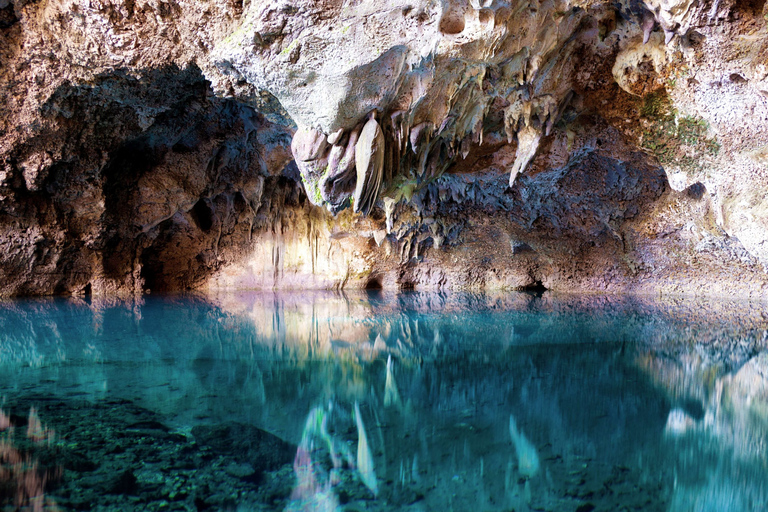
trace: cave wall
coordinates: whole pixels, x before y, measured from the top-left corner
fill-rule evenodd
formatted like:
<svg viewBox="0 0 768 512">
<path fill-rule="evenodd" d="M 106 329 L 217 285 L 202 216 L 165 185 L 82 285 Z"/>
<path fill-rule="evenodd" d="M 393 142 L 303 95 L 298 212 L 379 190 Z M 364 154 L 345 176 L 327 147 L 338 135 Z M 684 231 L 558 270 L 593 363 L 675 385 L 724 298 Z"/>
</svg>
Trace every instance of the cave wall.
<svg viewBox="0 0 768 512">
<path fill-rule="evenodd" d="M 448 289 L 549 288 L 561 290 L 765 296 L 768 255 L 768 213 L 765 204 L 768 140 L 768 13 L 764 1 L 654 0 L 434 1 L 204 1 L 0 0 L 0 295 L 103 294 L 194 289 L 367 287 Z"/>
</svg>

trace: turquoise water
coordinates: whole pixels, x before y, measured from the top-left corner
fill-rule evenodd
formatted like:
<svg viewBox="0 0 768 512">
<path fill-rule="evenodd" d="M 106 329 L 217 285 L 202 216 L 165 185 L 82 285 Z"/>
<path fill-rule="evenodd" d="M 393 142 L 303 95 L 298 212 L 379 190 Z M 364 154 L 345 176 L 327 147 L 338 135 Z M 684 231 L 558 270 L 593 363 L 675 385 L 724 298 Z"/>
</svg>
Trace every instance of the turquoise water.
<svg viewBox="0 0 768 512">
<path fill-rule="evenodd" d="M 0 302 L 0 510 L 240 510 L 573 511 L 612 510 L 707 511 L 768 510 L 768 321 L 763 304 L 540 294 L 249 294 L 153 297 L 136 300 L 57 299 Z"/>
</svg>

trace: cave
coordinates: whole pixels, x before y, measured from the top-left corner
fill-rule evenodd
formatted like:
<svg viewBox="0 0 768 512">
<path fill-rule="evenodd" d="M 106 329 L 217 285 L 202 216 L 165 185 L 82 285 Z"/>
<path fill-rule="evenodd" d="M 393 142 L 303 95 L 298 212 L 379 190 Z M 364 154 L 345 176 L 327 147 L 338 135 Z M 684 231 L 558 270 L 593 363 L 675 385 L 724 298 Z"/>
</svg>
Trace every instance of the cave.
<svg viewBox="0 0 768 512">
<path fill-rule="evenodd" d="M 768 4 L 763 0 L 566 0 L 553 2 L 475 0 L 191 2 L 163 1 L 0 0 L 0 509 L 17 510 L 442 510 L 765 510 L 768 492 L 765 475 L 768 373 L 768 210 L 765 206 L 768 147 Z"/>
</svg>

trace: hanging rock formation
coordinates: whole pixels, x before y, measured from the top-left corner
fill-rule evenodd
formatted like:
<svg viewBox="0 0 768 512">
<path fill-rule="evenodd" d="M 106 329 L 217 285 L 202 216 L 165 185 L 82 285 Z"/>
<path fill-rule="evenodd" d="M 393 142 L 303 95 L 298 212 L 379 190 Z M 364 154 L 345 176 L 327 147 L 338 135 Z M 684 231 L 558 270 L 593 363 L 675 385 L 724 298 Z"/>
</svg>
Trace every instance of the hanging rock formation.
<svg viewBox="0 0 768 512">
<path fill-rule="evenodd" d="M 355 147 L 357 179 L 354 195 L 354 211 L 368 213 L 376 202 L 381 185 L 384 166 L 385 143 L 382 131 L 374 116 L 371 116 L 364 126 Z"/>
<path fill-rule="evenodd" d="M 458 154 L 466 154 L 471 144 L 479 144 L 488 126 L 486 118 L 494 102 L 504 104 L 504 132 L 511 143 L 522 137 L 520 156 L 516 160 L 512 176 L 526 168 L 535 154 L 542 134 L 550 131 L 573 96 L 574 53 L 584 42 L 581 38 L 589 29 L 590 13 L 577 2 L 553 1 L 536 6 L 527 2 L 385 2 L 366 1 L 313 3 L 251 2 L 238 31 L 215 47 L 214 60 L 223 72 L 271 92 L 300 126 L 310 126 L 318 135 L 342 137 L 364 121 L 369 112 L 376 109 L 389 124 L 383 130 L 387 154 L 386 165 L 393 175 L 436 178 Z M 321 193 L 315 185 L 326 178 L 324 173 L 345 175 L 327 165 L 332 147 L 329 143 L 321 157 L 299 166 L 314 204 L 327 204 L 335 212 L 349 196 Z M 296 136 L 304 137 L 303 127 Z"/>
<path fill-rule="evenodd" d="M 763 0 L 331 0 L 205 1 L 159 0 L 0 1 L 0 295 L 67 293 L 130 293 L 146 290 L 253 287 L 347 287 L 514 288 L 542 286 L 571 290 L 728 293 L 765 297 L 768 258 L 768 210 L 763 203 L 768 175 L 768 8 Z"/>
</svg>

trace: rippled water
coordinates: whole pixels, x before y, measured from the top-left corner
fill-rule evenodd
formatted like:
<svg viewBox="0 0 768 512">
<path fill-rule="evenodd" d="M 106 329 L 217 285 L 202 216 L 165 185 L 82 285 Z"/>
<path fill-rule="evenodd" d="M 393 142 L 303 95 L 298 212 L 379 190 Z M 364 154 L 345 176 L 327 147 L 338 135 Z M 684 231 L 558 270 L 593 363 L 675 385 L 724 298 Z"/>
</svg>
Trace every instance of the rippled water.
<svg viewBox="0 0 768 512">
<path fill-rule="evenodd" d="M 156 297 L 127 301 L 61 299 L 0 302 L 0 510 L 410 510 L 414 511 L 637 510 L 691 511 L 768 510 L 768 323 L 763 304 L 524 294 L 484 295 L 456 294 L 250 294 L 209 297 Z"/>
</svg>

